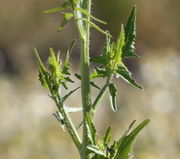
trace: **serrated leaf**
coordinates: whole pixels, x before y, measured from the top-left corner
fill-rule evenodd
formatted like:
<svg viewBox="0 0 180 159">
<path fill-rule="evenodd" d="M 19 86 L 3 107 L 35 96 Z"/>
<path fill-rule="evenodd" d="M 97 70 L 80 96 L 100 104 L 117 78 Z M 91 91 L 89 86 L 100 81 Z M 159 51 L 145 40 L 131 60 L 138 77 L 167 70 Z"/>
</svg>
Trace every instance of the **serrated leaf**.
<svg viewBox="0 0 180 159">
<path fill-rule="evenodd" d="M 118 111 L 117 110 L 116 99 L 117 89 L 115 84 L 114 83 L 110 83 L 109 86 L 110 100 L 111 107 L 114 112 Z"/>
<path fill-rule="evenodd" d="M 67 51 L 66 58 L 62 68 L 62 72 L 63 74 L 70 75 L 69 70 L 70 62 L 69 64 L 69 59 L 71 54 L 76 42 L 76 40 L 73 40 L 70 45 Z"/>
<path fill-rule="evenodd" d="M 65 123 L 63 115 L 58 111 L 57 111 L 54 113 L 53 114 L 56 118 L 60 124 L 60 125 L 62 128 L 65 133 L 65 125 L 64 121 Z"/>
<path fill-rule="evenodd" d="M 44 10 L 43 13 L 46 14 L 58 12 L 62 11 L 68 8 L 71 8 L 71 3 L 69 2 L 64 2 L 60 7 L 49 9 L 48 10 Z"/>
<path fill-rule="evenodd" d="M 134 6 L 128 19 L 127 23 L 125 27 L 125 46 L 123 48 L 122 58 L 127 58 L 131 57 L 129 58 L 133 57 L 137 58 L 139 56 L 135 54 L 135 48 L 134 44 L 135 46 L 136 32 L 136 6 Z"/>
<path fill-rule="evenodd" d="M 80 86 L 76 88 L 71 91 L 63 97 L 62 96 L 61 102 L 64 103 L 67 98 L 76 91 L 80 88 L 82 88 Z"/>
<path fill-rule="evenodd" d="M 107 155 L 96 146 L 92 145 L 88 145 L 87 148 L 87 149 L 96 154 L 101 156 L 105 156 Z"/>
<path fill-rule="evenodd" d="M 116 69 L 117 77 L 121 76 L 120 77 L 122 78 L 128 83 L 134 87 L 142 89 L 142 87 L 136 83 L 136 81 L 132 78 L 131 74 L 125 66 L 123 66 L 119 65 L 117 71 Z"/>
<path fill-rule="evenodd" d="M 150 120 L 149 119 L 145 120 L 140 124 L 128 135 L 122 138 L 124 139 L 122 140 L 120 145 L 119 146 L 118 151 L 116 155 L 115 159 L 128 159 L 130 154 L 132 151 L 132 145 L 136 137 L 141 130 L 148 124 Z"/>
<path fill-rule="evenodd" d="M 64 17 L 60 26 L 58 29 L 58 32 L 60 32 L 64 27 L 71 19 L 73 16 L 73 14 L 71 13 L 64 13 Z"/>
<path fill-rule="evenodd" d="M 111 137 L 110 132 L 111 134 L 111 127 L 107 127 L 109 128 L 107 129 L 104 137 L 103 140 L 104 145 L 107 146 L 109 144 Z"/>
</svg>

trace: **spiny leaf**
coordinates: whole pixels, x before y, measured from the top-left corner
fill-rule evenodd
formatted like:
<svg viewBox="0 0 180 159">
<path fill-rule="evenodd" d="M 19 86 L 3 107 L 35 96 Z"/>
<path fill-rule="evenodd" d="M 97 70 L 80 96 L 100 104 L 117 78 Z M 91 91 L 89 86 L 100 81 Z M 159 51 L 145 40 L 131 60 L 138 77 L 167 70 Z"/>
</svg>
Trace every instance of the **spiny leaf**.
<svg viewBox="0 0 180 159">
<path fill-rule="evenodd" d="M 71 3 L 69 2 L 64 2 L 60 7 L 49 9 L 48 10 L 44 10 L 43 13 L 46 14 L 58 12 L 62 11 L 68 8 L 71 8 Z"/>
<path fill-rule="evenodd" d="M 109 128 L 107 129 L 104 137 L 103 140 L 104 145 L 107 146 L 109 144 L 111 137 L 110 132 L 111 134 L 111 127 L 107 127 Z"/>
<path fill-rule="evenodd" d="M 76 88 L 71 91 L 63 97 L 62 97 L 61 101 L 62 103 L 65 102 L 66 99 L 72 94 L 80 88 L 80 86 Z"/>
<path fill-rule="evenodd" d="M 94 20 L 98 22 L 104 24 L 108 24 L 106 22 L 99 19 L 89 14 L 87 10 L 80 8 L 75 7 L 75 10 L 77 10 L 81 12 L 85 15 L 90 17 Z"/>
<path fill-rule="evenodd" d="M 122 58 L 136 57 L 137 59 L 138 55 L 135 54 L 135 48 L 134 44 L 135 46 L 136 32 L 136 6 L 134 6 L 128 19 L 127 23 L 125 27 L 125 46 L 123 48 Z"/>
<path fill-rule="evenodd" d="M 136 137 L 141 130 L 148 124 L 150 120 L 148 119 L 144 121 L 140 124 L 128 135 L 124 137 L 123 138 L 123 139 L 118 149 L 118 151 L 115 157 L 115 159 L 128 159 L 130 154 L 132 151 L 132 145 Z"/>
<path fill-rule="evenodd" d="M 64 27 L 71 19 L 73 16 L 73 14 L 71 13 L 64 13 L 64 17 L 62 22 L 59 28 L 58 27 L 58 32 L 60 32 Z"/>
<path fill-rule="evenodd" d="M 142 89 L 142 87 L 136 83 L 134 79 L 132 78 L 131 74 L 125 66 L 123 66 L 119 65 L 117 71 L 116 70 L 117 76 L 118 78 L 120 76 L 122 78 L 128 83 L 134 87 Z"/>
<path fill-rule="evenodd" d="M 65 125 L 64 121 L 65 123 L 63 115 L 58 111 L 57 111 L 54 113 L 53 114 L 56 118 L 60 124 L 60 125 L 62 128 L 65 133 Z"/>
<path fill-rule="evenodd" d="M 69 59 L 71 54 L 76 42 L 76 40 L 73 40 L 70 45 L 67 51 L 67 53 L 65 61 L 62 68 L 62 73 L 68 75 L 70 75 L 69 70 L 70 62 L 69 64 Z"/>
<path fill-rule="evenodd" d="M 117 110 L 116 99 L 117 89 L 114 83 L 110 83 L 109 86 L 110 100 L 111 107 L 114 112 L 118 111 Z"/>
</svg>

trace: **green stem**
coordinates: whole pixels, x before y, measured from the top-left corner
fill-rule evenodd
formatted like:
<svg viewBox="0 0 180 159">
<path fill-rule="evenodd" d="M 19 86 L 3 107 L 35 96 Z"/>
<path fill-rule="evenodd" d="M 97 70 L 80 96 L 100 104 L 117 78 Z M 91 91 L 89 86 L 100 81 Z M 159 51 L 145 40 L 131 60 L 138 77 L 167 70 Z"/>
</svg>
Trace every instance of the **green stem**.
<svg viewBox="0 0 180 159">
<path fill-rule="evenodd" d="M 83 123 L 86 123 L 86 113 L 90 113 L 91 111 L 91 105 L 92 107 L 91 98 L 90 84 L 89 65 L 89 48 L 90 30 L 90 24 L 86 22 L 81 21 L 81 23 L 77 23 L 82 26 L 84 35 L 85 36 L 81 37 L 81 87 L 82 100 L 83 110 Z M 84 159 L 90 159 L 90 155 L 86 148 L 88 144 L 88 140 L 87 131 L 85 124 L 83 124 L 83 140 L 81 154 L 81 158 Z M 89 15 L 91 14 L 91 0 L 84 0 L 81 4 L 80 8 L 81 7 L 87 11 Z M 82 17 L 86 18 L 89 20 L 90 20 L 90 16 L 82 15 Z"/>
<path fill-rule="evenodd" d="M 59 112 L 63 115 L 65 123 L 64 121 L 64 123 L 70 135 L 71 136 L 74 143 L 78 149 L 80 153 L 82 145 L 81 140 L 72 122 L 70 118 L 64 109 L 63 104 L 63 102 L 62 104 L 59 97 L 58 99 L 57 95 L 54 99 L 55 102 L 58 108 Z"/>
</svg>

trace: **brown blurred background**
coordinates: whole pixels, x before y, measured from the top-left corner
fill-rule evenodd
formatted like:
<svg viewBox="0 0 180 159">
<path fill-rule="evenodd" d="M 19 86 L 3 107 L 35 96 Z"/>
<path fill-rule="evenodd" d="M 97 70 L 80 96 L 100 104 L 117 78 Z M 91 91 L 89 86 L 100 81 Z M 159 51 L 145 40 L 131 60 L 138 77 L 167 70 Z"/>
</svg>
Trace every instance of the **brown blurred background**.
<svg viewBox="0 0 180 159">
<path fill-rule="evenodd" d="M 180 153 L 180 110 L 179 106 L 180 98 L 180 55 L 179 53 L 180 47 L 179 43 L 180 39 L 180 4 L 179 0 L 153 0 L 149 1 L 141 0 L 94 0 L 93 5 L 93 14 L 109 23 L 106 27 L 102 26 L 100 27 L 110 30 L 116 40 L 119 33 L 121 23 L 125 23 L 131 9 L 135 3 L 138 8 L 137 37 L 136 49 L 138 54 L 142 57 L 138 60 L 134 59 L 126 60 L 126 64 L 137 80 L 144 87 L 144 91 L 137 90 L 129 86 L 121 80 L 116 80 L 118 87 L 118 112 L 114 113 L 110 110 L 108 97 L 107 95 L 96 115 L 96 124 L 99 132 L 102 136 L 107 126 L 112 125 L 115 140 L 121 135 L 131 121 L 135 119 L 139 122 L 146 118 L 151 118 L 151 123 L 143 131 L 138 138 L 134 148 L 135 154 L 137 159 L 179 159 Z M 43 89 L 38 81 L 37 67 L 33 52 L 33 47 L 37 47 L 45 63 L 48 55 L 48 47 L 52 47 L 56 50 L 60 49 L 63 57 L 68 46 L 72 39 L 77 37 L 77 31 L 72 20 L 61 33 L 57 33 L 57 28 L 63 16 L 59 13 L 43 15 L 41 11 L 47 9 L 59 6 L 63 1 L 51 0 L 1 0 L 0 3 L 0 159 L 76 159 L 79 157 L 67 133 L 64 133 L 57 122 L 51 114 L 57 109 L 54 104 L 48 96 L 48 92 Z M 97 56 L 101 51 L 104 40 L 104 36 L 96 31 L 92 30 L 91 43 L 91 55 Z M 79 72 L 79 48 L 81 47 L 77 44 L 71 59 L 72 65 L 71 69 L 73 73 Z M 81 102 L 79 96 L 79 91 L 70 98 L 66 105 L 80 106 Z M 73 115 L 76 125 L 78 122 L 78 115 Z M 96 90 L 92 89 L 93 94 L 96 94 Z M 98 84 L 103 85 L 98 80 Z M 75 86 L 70 85 L 70 88 Z"/>
</svg>

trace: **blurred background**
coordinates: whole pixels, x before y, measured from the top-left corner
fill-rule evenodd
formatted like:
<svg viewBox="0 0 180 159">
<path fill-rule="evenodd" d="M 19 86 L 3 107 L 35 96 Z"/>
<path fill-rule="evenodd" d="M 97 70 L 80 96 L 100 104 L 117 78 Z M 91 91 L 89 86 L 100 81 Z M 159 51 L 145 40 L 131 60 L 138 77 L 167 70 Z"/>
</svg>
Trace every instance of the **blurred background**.
<svg viewBox="0 0 180 159">
<path fill-rule="evenodd" d="M 116 80 L 118 87 L 118 113 L 113 113 L 110 108 L 108 97 L 104 100 L 96 116 L 96 124 L 98 128 L 98 132 L 102 136 L 109 125 L 112 125 L 114 138 L 116 139 L 122 135 L 132 120 L 136 119 L 138 123 L 147 118 L 151 118 L 151 122 L 140 134 L 137 140 L 134 149 L 136 159 L 179 159 L 180 153 L 180 110 L 179 106 L 180 98 L 180 55 L 179 53 L 180 47 L 179 43 L 180 39 L 180 0 L 153 0 L 149 1 L 141 0 L 93 0 L 93 15 L 108 22 L 108 26 L 100 26 L 111 31 L 115 41 L 119 33 L 121 24 L 125 23 L 134 4 L 138 6 L 137 33 L 137 40 L 136 44 L 137 52 L 141 57 L 140 59 L 129 59 L 124 62 L 133 73 L 133 77 L 144 87 L 143 91 L 131 87 L 121 80 Z M 68 134 L 63 132 L 57 121 L 52 114 L 56 109 L 55 105 L 48 96 L 48 92 L 41 87 L 38 78 L 37 67 L 33 52 L 33 47 L 36 47 L 45 63 L 47 62 L 48 48 L 52 47 L 56 50 L 61 50 L 62 59 L 64 58 L 66 49 L 73 38 L 77 38 L 78 34 L 75 26 L 72 21 L 68 24 L 62 32 L 58 34 L 57 29 L 62 19 L 62 15 L 58 13 L 46 15 L 41 14 L 43 10 L 59 6 L 64 1 L 58 0 L 12 0 L 1 0 L 0 3 L 0 159 L 78 159 L 78 154 Z M 104 36 L 92 29 L 91 44 L 91 55 L 96 56 L 100 54 L 104 40 Z M 72 55 L 71 62 L 71 71 L 75 73 L 79 72 L 80 55 L 79 50 L 80 47 L 78 42 Z M 81 106 L 80 95 L 79 91 L 68 100 L 66 105 Z M 72 115 L 77 125 L 80 118 L 81 114 Z M 94 98 L 98 90 L 92 89 L 93 96 Z M 96 84 L 102 85 L 99 79 Z M 74 85 L 69 85 L 71 90 Z M 79 85 L 78 80 L 75 85 Z"/>
</svg>

